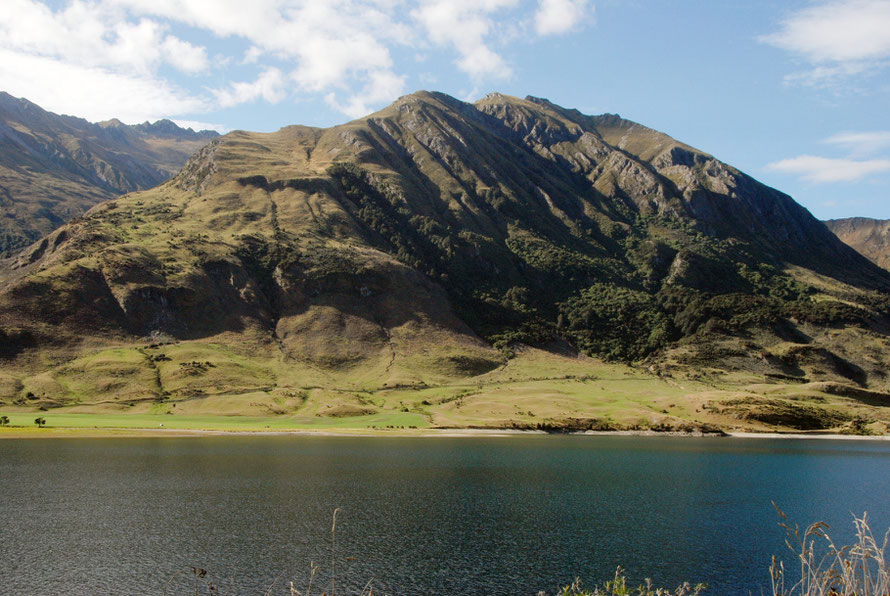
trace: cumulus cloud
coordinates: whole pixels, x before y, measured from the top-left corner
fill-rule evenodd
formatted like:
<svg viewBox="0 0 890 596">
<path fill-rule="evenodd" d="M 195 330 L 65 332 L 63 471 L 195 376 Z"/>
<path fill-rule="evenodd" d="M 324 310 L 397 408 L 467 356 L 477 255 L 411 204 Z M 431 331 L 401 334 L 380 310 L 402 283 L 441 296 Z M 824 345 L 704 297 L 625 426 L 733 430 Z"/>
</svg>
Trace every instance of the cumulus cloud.
<svg viewBox="0 0 890 596">
<path fill-rule="evenodd" d="M 254 82 L 235 82 L 230 84 L 228 88 L 213 90 L 219 106 L 224 108 L 231 107 L 261 99 L 273 104 L 282 101 L 286 95 L 285 78 L 282 72 L 276 68 L 268 68 L 258 76 Z"/>
<path fill-rule="evenodd" d="M 398 76 L 388 71 L 382 70 L 370 73 L 367 82 L 359 93 L 353 95 L 343 104 L 338 102 L 334 93 L 330 93 L 326 98 L 327 103 L 333 107 L 353 118 L 358 118 L 371 112 L 373 105 L 389 101 L 403 94 L 405 81 L 404 77 Z"/>
<path fill-rule="evenodd" d="M 460 70 L 478 79 L 487 76 L 498 78 L 505 78 L 511 75 L 512 71 L 502 57 L 490 47 L 489 37 L 495 26 L 494 12 L 517 5 L 516 0 L 428 0 L 410 13 L 421 24 L 432 42 L 441 46 L 449 46 L 459 54 L 456 64 Z"/>
<path fill-rule="evenodd" d="M 285 98 L 319 94 L 330 105 L 353 117 L 371 110 L 403 93 L 406 81 L 394 59 L 393 50 L 402 47 L 422 56 L 435 49 L 452 53 L 456 67 L 478 87 L 488 80 L 509 77 L 513 70 L 502 54 L 505 45 L 518 39 L 517 30 L 541 37 L 569 32 L 593 14 L 592 0 L 285 0 L 99 0 L 5 0 L 0 16 L 0 48 L 17 62 L 3 65 L 3 87 L 67 112 L 147 119 L 152 115 L 183 116 L 255 101 L 278 102 Z M 73 93 L 51 80 L 74 81 L 82 75 L 96 85 L 96 106 L 84 111 L 76 89 Z M 130 98 L 108 115 L 104 92 L 118 82 Z M 225 40 L 225 49 L 211 58 L 193 34 Z M 42 72 L 24 72 L 23 64 L 47 68 Z M 175 69 L 178 86 L 170 82 L 169 68 Z M 57 98 L 49 97 L 49 87 L 56 88 Z M 143 89 L 150 91 L 137 98 L 132 95 Z"/>
<path fill-rule="evenodd" d="M 263 54 L 262 50 L 256 46 L 251 46 L 244 54 L 240 64 L 252 64 L 256 63 Z"/>
<path fill-rule="evenodd" d="M 811 64 L 811 70 L 791 74 L 785 79 L 790 82 L 818 86 L 827 85 L 851 76 L 883 68 L 890 57 L 890 3 L 886 0 L 837 0 L 830 2 L 812 5 L 790 14 L 782 23 L 778 31 L 760 38 L 764 42 L 787 51 Z"/>
<path fill-rule="evenodd" d="M 890 160 L 884 159 L 858 160 L 843 158 L 834 159 L 810 155 L 802 155 L 800 156 L 771 163 L 766 166 L 767 170 L 783 173 L 799 175 L 809 181 L 818 183 L 831 182 L 851 182 L 860 180 L 871 174 L 890 171 Z"/>
<path fill-rule="evenodd" d="M 99 67 L 120 72 L 128 71 L 144 75 L 155 71 L 159 64 L 166 62 L 179 69 L 193 74 L 207 67 L 206 50 L 167 33 L 165 25 L 149 19 L 129 19 L 119 11 L 106 9 L 99 4 L 74 0 L 55 13 L 37 0 L 5 0 L 4 10 L 0 14 L 0 47 L 32 55 L 48 57 L 85 67 Z"/>
<path fill-rule="evenodd" d="M 205 49 L 172 35 L 165 24 L 142 18 L 133 18 L 95 2 L 72 1 L 55 11 L 35 0 L 5 0 L 4 10 L 0 12 L 0 78 L 6 91 L 23 96 L 53 111 L 73 114 L 97 120 L 115 117 L 127 122 L 135 122 L 208 109 L 209 102 L 169 82 L 158 75 L 158 68 L 165 63 L 188 74 L 202 72 L 208 65 Z"/>
<path fill-rule="evenodd" d="M 179 39 L 173 36 L 168 35 L 161 46 L 162 55 L 166 61 L 176 68 L 184 72 L 191 74 L 202 72 L 208 68 L 208 61 L 205 47 L 195 46 L 188 42 Z"/>
<path fill-rule="evenodd" d="M 587 15 L 588 11 L 588 0 L 539 0 L 539 5 L 534 17 L 536 32 L 541 35 L 563 34 L 576 28 Z"/>
<path fill-rule="evenodd" d="M 0 80 L 4 81 L 5 90 L 14 95 L 24 97 L 53 112 L 70 114 L 97 121 L 118 117 L 121 121 L 131 124 L 163 118 L 169 115 L 202 112 L 211 108 L 210 103 L 156 77 L 110 72 L 102 68 L 69 64 L 56 59 L 0 49 Z"/>
<path fill-rule="evenodd" d="M 372 72 L 392 69 L 393 63 L 388 43 L 408 43 L 413 35 L 410 28 L 396 20 L 395 2 L 383 0 L 332 0 L 324 2 L 308 0 L 253 0 L 248 6 L 239 0 L 105 0 L 111 4 L 144 15 L 165 19 L 208 31 L 219 37 L 239 37 L 253 44 L 244 57 L 244 62 L 255 62 L 263 54 L 296 62 L 291 76 L 302 89 L 313 92 L 322 91 L 341 84 L 351 76 L 365 76 Z"/>
</svg>

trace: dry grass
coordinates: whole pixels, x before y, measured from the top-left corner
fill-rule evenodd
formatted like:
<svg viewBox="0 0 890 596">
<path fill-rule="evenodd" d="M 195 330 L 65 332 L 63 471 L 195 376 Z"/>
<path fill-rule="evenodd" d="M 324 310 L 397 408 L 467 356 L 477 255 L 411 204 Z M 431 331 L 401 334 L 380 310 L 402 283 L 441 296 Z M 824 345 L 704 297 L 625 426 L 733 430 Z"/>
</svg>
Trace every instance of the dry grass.
<svg viewBox="0 0 890 596">
<path fill-rule="evenodd" d="M 602 585 L 589 589 L 583 588 L 578 578 L 575 582 L 559 591 L 556 596 L 697 596 L 708 588 L 705 584 L 690 585 L 687 581 L 673 590 L 665 588 L 654 587 L 650 579 L 646 579 L 644 584 L 634 588 L 628 587 L 626 578 L 621 567 L 617 567 L 613 580 L 607 581 Z M 544 592 L 539 592 L 538 596 L 544 596 Z"/>
<path fill-rule="evenodd" d="M 890 567 L 884 557 L 890 537 L 890 530 L 885 534 L 882 544 L 877 541 L 867 521 L 867 514 L 854 518 L 856 537 L 855 543 L 838 548 L 827 533 L 829 526 L 822 521 L 811 525 L 802 533 L 797 525 L 791 526 L 783 512 L 776 507 L 782 521 L 779 525 L 786 530 L 786 545 L 794 554 L 796 564 L 786 569 L 784 563 L 774 556 L 770 568 L 772 595 L 778 596 L 890 596 Z"/>
</svg>

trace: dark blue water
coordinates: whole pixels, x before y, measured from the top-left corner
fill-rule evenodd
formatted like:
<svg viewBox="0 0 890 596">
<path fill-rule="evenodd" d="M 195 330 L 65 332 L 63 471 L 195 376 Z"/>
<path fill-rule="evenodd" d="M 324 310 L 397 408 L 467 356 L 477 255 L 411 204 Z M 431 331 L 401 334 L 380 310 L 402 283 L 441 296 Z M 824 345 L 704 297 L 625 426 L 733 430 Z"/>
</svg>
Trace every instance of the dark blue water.
<svg viewBox="0 0 890 596">
<path fill-rule="evenodd" d="M 0 440 L 0 594 L 137 594 L 193 594 L 192 565 L 209 570 L 200 593 L 206 594 L 208 578 L 235 594 L 285 594 L 288 580 L 305 589 L 311 560 L 321 565 L 314 585 L 329 584 L 332 510 L 339 506 L 336 555 L 337 594 L 357 594 L 372 577 L 376 594 L 549 594 L 580 575 L 589 584 L 610 578 L 619 564 L 635 582 L 649 576 L 658 584 L 674 586 L 683 581 L 708 582 L 711 594 L 758 594 L 767 587 L 770 555 L 786 553 L 772 500 L 802 526 L 817 520 L 827 521 L 837 542 L 851 538 L 853 513 L 868 511 L 874 527 L 885 530 L 890 523 L 890 442 L 619 437 L 546 437 L 496 438 L 207 437 L 203 438 Z"/>
</svg>

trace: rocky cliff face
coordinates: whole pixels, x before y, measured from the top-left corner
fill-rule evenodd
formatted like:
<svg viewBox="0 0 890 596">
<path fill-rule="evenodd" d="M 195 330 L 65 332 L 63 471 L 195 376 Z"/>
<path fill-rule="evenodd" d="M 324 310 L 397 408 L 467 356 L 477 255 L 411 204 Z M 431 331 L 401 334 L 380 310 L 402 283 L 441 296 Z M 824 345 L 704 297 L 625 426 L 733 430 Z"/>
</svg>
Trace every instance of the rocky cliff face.
<svg viewBox="0 0 890 596">
<path fill-rule="evenodd" d="M 27 245 L 98 203 L 121 194 L 153 187 L 177 172 L 188 156 L 218 134 L 212 131 L 195 132 L 181 128 L 166 120 L 129 127 L 116 120 L 93 124 L 79 118 L 53 114 L 28 101 L 0 92 L 0 254 Z"/>
<path fill-rule="evenodd" d="M 562 343 L 603 359 L 646 360 L 657 370 L 719 368 L 802 379 L 813 378 L 882 386 L 887 347 L 889 274 L 846 246 L 793 200 L 708 155 L 650 129 L 612 115 L 590 117 L 537 98 L 518 99 L 493 93 L 472 105 L 441 94 L 420 92 L 368 117 L 328 129 L 291 126 L 270 134 L 232 132 L 199 150 L 176 177 L 154 189 L 106 202 L 5 261 L 0 271 L 0 328 L 9 340 L 2 358 L 31 374 L 49 361 L 58 366 L 106 347 L 162 341 L 211 344 L 243 368 L 256 361 L 286 363 L 288 375 L 329 382 L 371 383 L 374 387 L 469 377 L 500 367 L 514 345 Z M 845 339 L 860 333 L 873 339 L 873 352 L 842 352 Z M 808 348 L 784 350 L 788 343 Z"/>
</svg>

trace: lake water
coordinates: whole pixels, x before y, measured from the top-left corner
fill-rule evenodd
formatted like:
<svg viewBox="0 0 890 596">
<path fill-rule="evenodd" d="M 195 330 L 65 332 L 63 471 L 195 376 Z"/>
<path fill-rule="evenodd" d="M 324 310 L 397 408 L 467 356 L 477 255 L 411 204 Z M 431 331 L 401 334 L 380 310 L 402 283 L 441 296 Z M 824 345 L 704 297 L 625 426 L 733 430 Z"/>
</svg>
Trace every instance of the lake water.
<svg viewBox="0 0 890 596">
<path fill-rule="evenodd" d="M 767 587 L 770 555 L 787 555 L 772 500 L 801 526 L 820 519 L 831 524 L 834 538 L 847 541 L 852 535 L 852 513 L 868 512 L 875 528 L 890 527 L 890 442 L 646 437 L 556 436 L 461 438 L 353 438 L 291 436 L 237 437 L 0 440 L 0 594 L 141 594 L 193 594 L 190 566 L 205 568 L 233 594 L 286 594 L 286 581 L 305 589 L 310 561 L 321 564 L 314 586 L 329 582 L 332 510 L 339 506 L 336 552 L 337 594 L 356 594 L 374 577 L 375 594 L 548 594 L 579 576 L 591 583 L 609 579 L 620 564 L 635 582 L 647 577 L 672 587 L 685 580 L 710 583 L 710 594 L 758 594 Z"/>
</svg>

